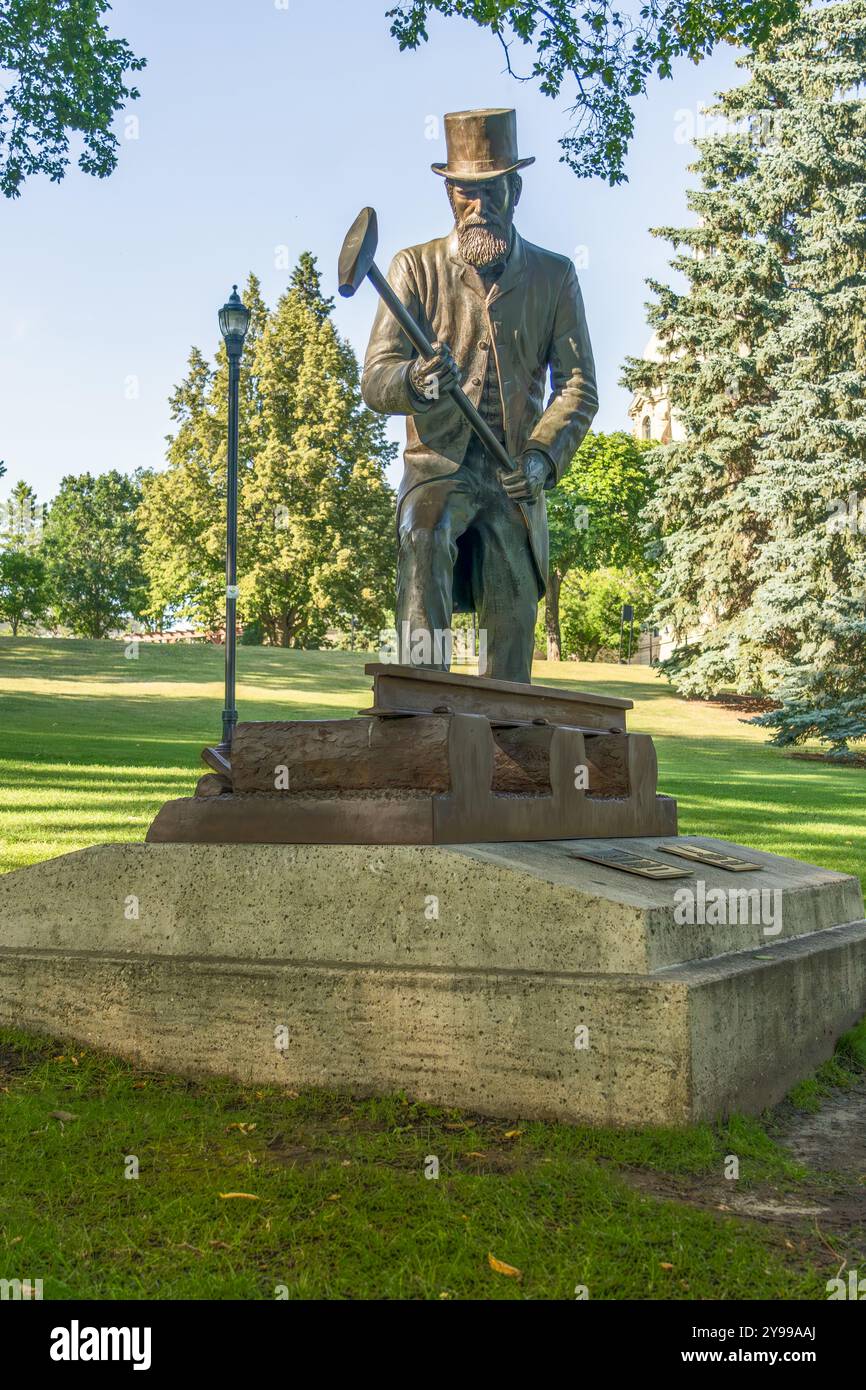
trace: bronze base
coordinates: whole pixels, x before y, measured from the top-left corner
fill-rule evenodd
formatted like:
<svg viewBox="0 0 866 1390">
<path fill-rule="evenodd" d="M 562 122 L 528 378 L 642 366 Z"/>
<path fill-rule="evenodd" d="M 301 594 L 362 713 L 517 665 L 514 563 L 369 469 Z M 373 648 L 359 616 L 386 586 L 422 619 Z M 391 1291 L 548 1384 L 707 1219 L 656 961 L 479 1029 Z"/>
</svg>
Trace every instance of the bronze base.
<svg viewBox="0 0 866 1390">
<path fill-rule="evenodd" d="M 371 665 L 365 669 L 374 676 L 374 710 L 348 720 L 243 723 L 236 726 L 230 766 L 216 765 L 210 749 L 202 755 L 213 771 L 201 778 L 196 796 L 172 801 L 163 806 L 147 833 L 148 842 L 226 843 L 447 844 L 677 834 L 676 801 L 657 794 L 657 762 L 651 737 L 625 733 L 626 700 L 403 667 Z"/>
</svg>

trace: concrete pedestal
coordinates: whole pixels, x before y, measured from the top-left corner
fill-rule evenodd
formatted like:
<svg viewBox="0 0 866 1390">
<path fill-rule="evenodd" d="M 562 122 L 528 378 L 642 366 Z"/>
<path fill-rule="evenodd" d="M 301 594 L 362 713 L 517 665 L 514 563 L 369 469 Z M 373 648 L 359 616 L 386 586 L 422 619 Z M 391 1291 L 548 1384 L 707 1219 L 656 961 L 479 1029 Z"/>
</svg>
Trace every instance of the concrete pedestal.
<svg viewBox="0 0 866 1390">
<path fill-rule="evenodd" d="M 576 841 L 450 846 L 124 844 L 97 846 L 0 877 L 0 1022 L 73 1038 L 169 1071 L 227 1073 L 245 1082 L 342 1088 L 357 1094 L 404 1090 L 416 1098 L 497 1115 L 548 1118 L 614 1126 L 683 1124 L 770 1105 L 829 1055 L 838 1036 L 866 1013 L 866 923 L 857 879 L 718 841 L 683 838 L 758 861 L 763 870 L 738 875 L 669 858 L 694 876 L 666 882 L 649 881 L 571 857 Z M 605 841 L 665 859 L 655 838 Z M 684 920 L 682 889 L 694 893 L 699 921 Z"/>
</svg>

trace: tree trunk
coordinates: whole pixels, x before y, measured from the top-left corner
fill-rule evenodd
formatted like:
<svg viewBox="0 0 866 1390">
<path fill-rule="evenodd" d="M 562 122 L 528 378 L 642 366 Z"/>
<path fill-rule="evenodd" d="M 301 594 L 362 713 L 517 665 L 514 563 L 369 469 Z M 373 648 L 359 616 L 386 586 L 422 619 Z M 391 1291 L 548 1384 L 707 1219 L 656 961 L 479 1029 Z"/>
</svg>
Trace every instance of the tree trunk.
<svg viewBox="0 0 866 1390">
<path fill-rule="evenodd" d="M 11 633 L 13 638 L 17 637 L 20 619 L 16 617 L 10 617 Z"/>
<path fill-rule="evenodd" d="M 557 571 L 550 571 L 545 603 L 545 619 L 547 643 L 547 659 L 551 661 L 561 661 L 560 600 L 560 593 L 562 577 Z"/>
</svg>

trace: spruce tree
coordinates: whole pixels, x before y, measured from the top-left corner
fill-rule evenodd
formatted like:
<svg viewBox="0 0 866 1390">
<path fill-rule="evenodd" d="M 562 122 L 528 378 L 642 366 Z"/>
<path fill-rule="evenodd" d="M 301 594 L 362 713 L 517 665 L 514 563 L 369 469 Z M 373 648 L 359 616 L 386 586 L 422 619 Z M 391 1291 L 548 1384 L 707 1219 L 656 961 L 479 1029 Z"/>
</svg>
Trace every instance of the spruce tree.
<svg viewBox="0 0 866 1390">
<path fill-rule="evenodd" d="M 772 688 L 783 704 L 755 721 L 776 731 L 773 741 L 784 746 L 817 736 L 836 758 L 848 758 L 852 742 L 866 737 L 866 486 L 866 104 L 856 93 L 866 74 L 866 5 L 859 0 L 814 11 L 775 60 L 782 77 L 766 64 L 756 65 L 754 80 L 758 100 L 782 83 L 800 97 L 791 113 L 792 128 L 785 151 L 793 193 L 775 214 L 790 224 L 791 236 L 783 315 L 767 332 L 768 397 L 757 412 L 762 444 L 754 494 L 756 512 L 767 520 L 770 535 L 758 558 L 751 634 L 768 645 Z"/>
<path fill-rule="evenodd" d="M 709 694 L 726 685 L 742 692 L 822 692 L 821 700 L 841 698 L 846 679 L 863 683 L 851 665 L 856 643 L 857 593 L 863 591 L 863 533 L 832 527 L 840 496 L 866 493 L 864 458 L 864 204 L 866 200 L 866 107 L 855 89 L 866 74 L 866 2 L 848 1 L 810 9 L 770 43 L 740 61 L 749 74 L 745 84 L 722 96 L 714 113 L 727 128 L 699 143 L 700 188 L 689 197 L 699 223 L 688 229 L 658 229 L 678 250 L 672 264 L 686 280 L 683 292 L 654 282 L 650 319 L 668 353 L 660 363 L 629 360 L 623 380 L 635 390 L 665 386 L 685 428 L 686 440 L 660 447 L 652 453 L 661 583 L 659 621 L 670 623 L 682 645 L 667 666 L 685 693 Z"/>
</svg>

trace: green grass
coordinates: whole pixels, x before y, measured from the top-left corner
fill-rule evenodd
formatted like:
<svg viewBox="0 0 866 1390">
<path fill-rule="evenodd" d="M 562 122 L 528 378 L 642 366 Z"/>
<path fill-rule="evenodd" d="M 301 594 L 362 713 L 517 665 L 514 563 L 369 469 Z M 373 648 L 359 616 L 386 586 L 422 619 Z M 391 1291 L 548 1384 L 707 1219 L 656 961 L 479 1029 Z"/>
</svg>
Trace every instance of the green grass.
<svg viewBox="0 0 866 1390">
<path fill-rule="evenodd" d="M 727 1126 L 637 1133 L 466 1118 L 396 1097 L 364 1101 L 318 1093 L 297 1096 L 212 1080 L 199 1083 L 141 1073 L 121 1061 L 61 1044 L 0 1033 L 0 1277 L 44 1278 L 46 1297 L 272 1298 L 281 1284 L 293 1298 L 571 1298 L 580 1283 L 596 1298 L 824 1298 L 824 1283 L 839 1263 L 818 1241 L 807 1250 L 764 1225 L 641 1194 L 624 1179 L 634 1172 L 694 1182 L 721 1178 L 725 1154 L 740 1156 L 742 1185 L 769 1184 L 784 1190 L 814 1179 L 794 1166 L 765 1123 L 735 1117 Z M 157 808 L 170 797 L 189 794 L 200 772 L 199 750 L 219 737 L 223 651 L 205 646 L 139 647 L 138 660 L 126 660 L 121 643 L 0 639 L 1 868 L 10 869 L 98 842 L 141 839 Z M 662 789 L 678 798 L 682 832 L 710 834 L 862 875 L 866 881 L 866 803 L 863 771 L 785 758 L 731 710 L 683 701 L 646 668 L 539 663 L 535 679 L 625 695 L 636 702 L 629 726 L 655 735 Z M 363 655 L 240 649 L 241 718 L 340 717 L 370 702 Z M 794 1100 L 810 1107 L 866 1063 L 866 1031 L 848 1034 L 835 1058 Z M 523 1271 L 519 1280 L 491 1270 L 487 1254 Z M 124 1179 L 124 1155 L 140 1159 L 139 1180 Z M 439 1179 L 423 1177 L 428 1154 L 439 1159 Z M 78 1118 L 62 1125 L 50 1111 L 71 1111 Z M 257 1201 L 219 1197 L 230 1191 L 251 1192 Z"/>
<path fill-rule="evenodd" d="M 162 647 L 140 643 L 138 660 L 127 660 L 121 643 L 0 638 L 0 774 L 4 790 L 0 834 L 0 869 L 12 868 L 101 841 L 138 840 L 165 799 L 190 793 L 201 770 L 200 749 L 220 736 L 223 649 L 203 645 Z M 792 758 L 766 746 L 765 735 L 729 709 L 682 700 L 648 668 L 539 662 L 533 671 L 536 680 L 623 695 L 636 701 L 629 727 L 654 734 L 659 757 L 661 789 L 679 799 L 681 832 L 713 835 L 860 875 L 866 885 L 866 771 Z M 241 718 L 344 717 L 369 703 L 369 679 L 363 674 L 364 655 L 330 652 L 300 652 L 241 647 L 238 701 Z"/>
<path fill-rule="evenodd" d="M 572 1299 L 579 1284 L 595 1299 L 820 1298 L 831 1269 L 806 1260 L 775 1233 L 721 1215 L 638 1195 L 618 1175 L 622 1167 L 639 1166 L 721 1177 L 725 1155 L 736 1151 L 741 1161 L 740 1188 L 768 1179 L 794 1181 L 799 1172 L 755 1121 L 736 1120 L 728 1127 L 626 1134 L 553 1125 L 472 1119 L 396 1097 L 359 1101 L 319 1092 L 296 1096 L 271 1088 L 248 1090 L 226 1081 L 193 1082 L 143 1073 L 110 1057 L 0 1031 L 0 1062 L 6 1062 L 0 1154 L 3 1176 L 0 1212 L 0 1277 L 43 1278 L 45 1298 L 275 1298 L 281 1285 L 289 1298 L 366 1299 Z M 490 1255 L 521 1271 L 520 1279 L 491 1270 Z M 129 1155 L 139 1159 L 138 1179 L 123 1176 Z M 439 1160 L 439 1178 L 424 1177 L 431 1155 Z M 220 1196 L 232 1192 L 250 1193 L 255 1200 Z M 61 1123 L 51 1111 L 77 1117 Z"/>
<path fill-rule="evenodd" d="M 821 1066 L 814 1075 L 795 1085 L 789 1096 L 790 1101 L 802 1110 L 814 1112 L 820 1109 L 822 1101 L 836 1089 L 847 1090 L 860 1081 L 866 1066 L 866 1018 L 853 1029 L 844 1034 L 837 1042 L 834 1055 Z"/>
</svg>

